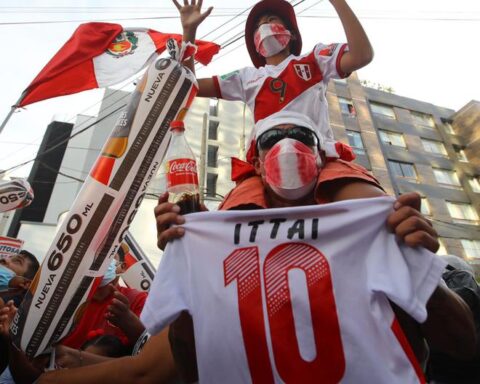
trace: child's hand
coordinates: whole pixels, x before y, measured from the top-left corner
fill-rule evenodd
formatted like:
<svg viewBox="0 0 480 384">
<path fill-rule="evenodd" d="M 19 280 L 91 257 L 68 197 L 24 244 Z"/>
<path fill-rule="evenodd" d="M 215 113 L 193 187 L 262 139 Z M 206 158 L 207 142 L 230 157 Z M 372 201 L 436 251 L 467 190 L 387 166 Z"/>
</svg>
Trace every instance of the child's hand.
<svg viewBox="0 0 480 384">
<path fill-rule="evenodd" d="M 212 11 L 213 7 L 209 7 L 203 14 L 201 11 L 203 0 L 191 0 L 189 5 L 189 0 L 183 0 L 183 6 L 181 6 L 177 0 L 173 0 L 173 2 L 179 11 L 181 19 L 182 26 L 184 30 L 196 30 L 197 28 L 205 19 Z"/>
</svg>

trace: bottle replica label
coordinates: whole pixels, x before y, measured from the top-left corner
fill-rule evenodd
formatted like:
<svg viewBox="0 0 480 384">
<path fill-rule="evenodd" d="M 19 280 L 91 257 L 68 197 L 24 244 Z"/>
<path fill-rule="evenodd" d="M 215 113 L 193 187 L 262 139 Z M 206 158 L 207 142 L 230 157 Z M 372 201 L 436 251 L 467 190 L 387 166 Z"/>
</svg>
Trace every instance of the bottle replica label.
<svg viewBox="0 0 480 384">
<path fill-rule="evenodd" d="M 196 164 L 195 160 L 191 159 L 174 159 L 167 162 L 167 184 L 168 188 L 183 184 L 189 184 L 198 185 L 198 180 Z"/>
</svg>

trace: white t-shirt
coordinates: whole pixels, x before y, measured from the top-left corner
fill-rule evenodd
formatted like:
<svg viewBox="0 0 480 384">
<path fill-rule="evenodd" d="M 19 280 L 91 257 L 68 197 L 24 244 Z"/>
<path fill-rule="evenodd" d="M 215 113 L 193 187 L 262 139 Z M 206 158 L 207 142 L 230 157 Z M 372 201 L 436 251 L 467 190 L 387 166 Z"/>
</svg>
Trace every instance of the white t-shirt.
<svg viewBox="0 0 480 384">
<path fill-rule="evenodd" d="M 326 97 L 327 86 L 330 79 L 347 77 L 340 71 L 340 60 L 347 48 L 347 44 L 334 44 L 326 45 L 319 43 L 314 48 L 312 52 L 298 56 L 291 55 L 278 65 L 267 65 L 259 68 L 247 67 L 213 79 L 217 82 L 222 99 L 231 100 L 240 100 L 248 104 L 253 113 L 256 122 L 281 110 L 290 110 L 307 115 L 316 123 L 325 139 L 333 139 L 333 134 L 329 124 L 328 113 L 328 105 Z"/>
<path fill-rule="evenodd" d="M 411 358 L 399 341 L 401 332 L 388 300 L 394 302 L 420 323 L 426 320 L 426 302 L 439 283 L 445 262 L 430 252 L 399 245 L 393 235 L 387 231 L 385 223 L 394 201 L 391 197 L 361 199 L 316 206 L 249 211 L 228 211 L 197 213 L 186 216 L 185 237 L 168 245 L 156 275 L 141 317 L 148 331 L 156 334 L 185 310 L 193 316 L 200 383 L 248 383 L 252 382 L 299 383 L 416 383 L 420 381 Z"/>
</svg>

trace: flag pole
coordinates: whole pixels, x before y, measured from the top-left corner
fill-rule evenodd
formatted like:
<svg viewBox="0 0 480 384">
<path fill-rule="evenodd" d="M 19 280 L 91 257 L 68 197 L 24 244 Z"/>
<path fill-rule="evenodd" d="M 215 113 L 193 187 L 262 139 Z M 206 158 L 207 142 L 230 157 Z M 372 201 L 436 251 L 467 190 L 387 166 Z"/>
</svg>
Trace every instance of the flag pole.
<svg viewBox="0 0 480 384">
<path fill-rule="evenodd" d="M 21 102 L 23 99 L 25 95 L 25 90 L 21 95 L 17 102 L 11 107 L 10 111 L 2 123 L 0 127 L 0 135 L 9 120 L 17 108 L 17 107 Z"/>
</svg>

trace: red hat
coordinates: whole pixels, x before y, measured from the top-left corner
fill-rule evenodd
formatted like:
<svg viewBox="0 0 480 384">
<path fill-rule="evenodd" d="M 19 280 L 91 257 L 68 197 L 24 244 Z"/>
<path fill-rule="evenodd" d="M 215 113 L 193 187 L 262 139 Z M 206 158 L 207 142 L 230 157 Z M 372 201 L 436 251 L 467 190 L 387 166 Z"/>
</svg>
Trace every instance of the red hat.
<svg viewBox="0 0 480 384">
<path fill-rule="evenodd" d="M 300 55 L 302 46 L 302 39 L 299 31 L 293 6 L 288 2 L 284 0 L 262 0 L 255 5 L 250 12 L 246 21 L 245 34 L 246 45 L 252 61 L 255 67 L 260 67 L 266 64 L 265 58 L 260 55 L 256 50 L 254 42 L 254 34 L 256 27 L 256 23 L 259 17 L 266 13 L 270 12 L 280 17 L 286 24 L 287 29 L 293 34 L 295 35 L 295 39 L 291 41 L 291 53 L 295 55 Z"/>
</svg>

